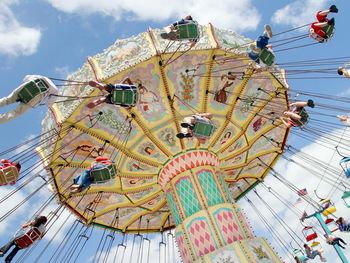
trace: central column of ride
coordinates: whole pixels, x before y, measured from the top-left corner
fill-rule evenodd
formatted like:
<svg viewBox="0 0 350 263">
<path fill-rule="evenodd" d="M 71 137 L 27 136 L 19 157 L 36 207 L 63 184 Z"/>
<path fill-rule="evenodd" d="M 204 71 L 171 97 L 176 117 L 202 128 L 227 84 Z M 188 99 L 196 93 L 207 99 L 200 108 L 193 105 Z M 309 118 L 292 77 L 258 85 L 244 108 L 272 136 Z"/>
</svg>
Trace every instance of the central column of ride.
<svg viewBox="0 0 350 263">
<path fill-rule="evenodd" d="M 218 169 L 219 161 L 216 155 L 206 150 L 193 150 L 176 156 L 166 164 L 160 172 L 159 179 L 159 183 L 163 187 L 176 227 L 176 239 L 184 262 L 192 262 L 196 261 L 205 262 L 217 261 L 222 253 L 226 254 L 225 258 L 233 260 L 233 262 L 260 262 L 254 258 L 269 258 L 274 262 L 281 262 L 274 252 L 269 247 L 265 240 L 256 238 L 253 234 L 246 220 L 241 211 L 234 202 L 227 186 Z M 249 245 L 247 240 L 254 241 L 256 248 L 261 250 L 257 255 Z"/>
</svg>

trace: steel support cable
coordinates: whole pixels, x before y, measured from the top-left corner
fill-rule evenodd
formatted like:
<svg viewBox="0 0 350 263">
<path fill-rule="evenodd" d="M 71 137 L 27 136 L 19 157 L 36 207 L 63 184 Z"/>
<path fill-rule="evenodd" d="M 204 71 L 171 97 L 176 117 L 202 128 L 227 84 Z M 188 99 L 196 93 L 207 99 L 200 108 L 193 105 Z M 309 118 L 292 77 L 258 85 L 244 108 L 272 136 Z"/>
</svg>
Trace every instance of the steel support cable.
<svg viewBox="0 0 350 263">
<path fill-rule="evenodd" d="M 53 130 L 50 130 L 48 131 L 43 134 L 42 134 L 35 136 L 34 137 L 23 142 L 12 147 L 2 151 L 1 153 L 0 151 L 0 156 L 2 156 L 18 149 L 26 145 L 31 143 L 36 140 L 41 138 L 41 136 L 45 135 Z"/>
<path fill-rule="evenodd" d="M 311 143 L 314 143 L 317 138 L 318 140 L 318 145 L 319 145 L 327 149 L 333 150 L 332 149 L 334 148 L 329 146 L 331 144 L 327 141 L 325 141 L 318 137 L 318 136 L 307 134 L 301 130 L 298 130 L 294 129 L 289 132 L 294 135 Z"/>
<path fill-rule="evenodd" d="M 116 252 L 114 256 L 113 263 L 116 263 L 118 253 L 120 248 L 124 249 L 123 250 L 122 253 L 121 260 L 120 262 L 122 263 L 124 260 L 125 253 L 127 240 L 127 233 L 126 235 L 124 231 L 123 234 L 123 235 L 121 243 L 118 244 Z"/>
<path fill-rule="evenodd" d="M 56 254 L 59 250 L 62 245 L 63 245 L 63 248 L 60 250 L 63 251 L 68 243 L 68 241 L 72 236 L 72 235 L 76 229 L 79 223 L 82 223 L 80 220 L 76 219 L 72 226 L 72 227 L 67 233 L 50 259 L 49 263 L 50 262 L 51 262 Z M 85 197 L 85 193 L 79 200 L 76 205 L 75 207 L 77 207 L 83 199 Z M 60 255 L 57 256 L 54 262 L 57 262 L 58 258 L 59 260 Z M 84 226 L 83 223 L 82 226 L 79 232 L 80 234 L 80 232 Z M 67 239 L 67 242 L 64 241 Z M 73 227 L 74 225 L 74 229 Z M 68 240 L 67 238 L 68 236 Z M 64 242 L 64 246 L 63 244 Z"/>
<path fill-rule="evenodd" d="M 76 255 L 73 261 L 74 262 L 76 262 L 84 248 L 85 248 L 86 244 L 90 238 L 93 232 L 94 228 L 94 226 L 92 226 L 91 229 L 90 233 L 87 232 L 90 230 L 89 226 L 88 228 L 85 228 L 84 232 L 80 235 L 79 236 L 77 240 L 75 245 L 71 247 L 71 251 L 67 254 L 69 255 L 66 260 L 65 262 L 70 262 L 73 258 L 73 257 L 76 252 Z M 83 243 L 81 245 L 81 241 L 84 239 Z M 80 245 L 80 249 L 79 246 L 80 244 L 81 246 Z"/>
<path fill-rule="evenodd" d="M 107 263 L 112 247 L 113 243 L 115 239 L 115 235 L 116 231 L 112 229 L 111 229 L 105 240 L 107 240 L 108 237 L 110 237 L 110 241 L 108 245 L 107 246 L 106 254 L 105 255 L 102 262 L 105 263 Z M 119 221 L 119 208 L 117 208 L 115 214 L 111 223 L 111 227 L 113 228 L 117 223 L 116 229 L 118 229 Z M 104 250 L 105 244 L 104 244 L 102 248 L 102 250 Z M 98 262 L 100 262 L 99 260 Z"/>
<path fill-rule="evenodd" d="M 275 229 L 272 225 L 270 225 L 269 221 L 264 217 L 260 211 L 250 199 L 245 196 L 244 197 L 248 203 L 252 207 L 253 211 L 257 214 L 259 218 L 271 234 L 272 239 L 274 239 L 274 240 L 286 255 L 292 255 L 288 248 L 287 247 L 287 243 L 284 239 Z"/>
<path fill-rule="evenodd" d="M 330 145 L 335 145 L 335 146 L 339 145 L 337 143 L 338 139 L 342 139 L 337 136 L 332 136 L 329 134 L 327 134 L 327 130 L 325 131 L 319 130 L 315 128 L 311 130 L 311 129 L 306 127 L 305 130 L 306 131 L 309 133 L 313 134 L 319 137 L 321 137 L 325 140 L 327 140 L 331 142 Z M 345 142 L 341 145 L 349 146 L 350 145 Z M 346 139 L 345 141 L 347 141 Z"/>
<path fill-rule="evenodd" d="M 283 158 L 291 163 L 293 163 L 297 165 L 305 170 L 311 172 L 309 173 L 316 177 L 320 179 L 322 178 L 322 174 L 321 174 L 310 168 L 292 159 L 290 159 L 282 155 L 282 159 Z M 334 180 L 330 175 L 330 177 L 324 176 L 325 177 L 324 180 L 328 185 L 332 186 L 335 181 Z"/>
<path fill-rule="evenodd" d="M 257 193 L 256 189 L 254 189 L 253 192 L 257 195 L 260 200 L 270 212 L 272 215 L 282 227 L 292 239 L 293 240 L 298 243 L 297 239 L 302 242 L 304 242 L 303 241 L 294 230 L 292 230 L 286 222 L 280 217 L 266 201 Z"/>
<path fill-rule="evenodd" d="M 268 165 L 259 158 L 258 158 L 262 164 L 266 165 L 265 166 L 270 168 L 270 174 L 277 179 L 286 186 L 290 189 L 297 194 L 299 190 L 299 188 L 297 187 L 292 183 L 275 170 L 274 168 Z M 300 197 L 302 198 L 307 202 L 309 203 L 317 209 L 320 208 L 320 205 L 311 198 L 308 198 L 304 196 Z M 282 156 L 283 158 L 283 155 Z"/>
<path fill-rule="evenodd" d="M 260 183 L 265 187 L 265 189 L 269 192 L 284 205 L 292 211 L 297 217 L 298 218 L 300 218 L 303 212 L 299 209 L 293 203 L 286 199 L 271 187 L 266 186 L 264 182 Z"/>
<path fill-rule="evenodd" d="M 318 167 L 318 166 L 310 162 L 304 160 L 304 162 L 312 166 L 313 168 L 312 170 L 311 168 L 298 163 L 299 162 L 294 161 L 296 164 L 308 171 L 314 175 L 320 175 L 319 171 L 318 171 L 320 167 L 320 169 L 324 169 L 326 167 L 322 166 Z M 335 182 L 334 177 L 334 176 L 338 176 L 341 171 L 337 172 L 331 171 L 330 173 L 326 175 L 328 182 L 333 183 Z M 288 160 L 292 160 L 294 159 L 286 158 L 288 157 L 283 157 L 284 159 Z M 347 183 L 344 184 L 348 185 Z"/>
<path fill-rule="evenodd" d="M 343 173 L 343 171 L 341 171 L 338 175 L 337 179 L 336 177 L 336 181 L 333 185 L 327 196 L 327 198 L 330 198 L 332 196 L 332 192 L 333 190 L 333 195 L 336 190 L 339 190 L 339 180 L 341 176 Z M 333 160 L 333 158 L 336 152 L 337 152 L 337 148 L 342 140 L 344 136 L 346 131 L 347 131 L 347 126 L 345 126 L 343 130 L 343 132 L 342 136 L 339 141 L 339 142 L 334 151 L 332 156 L 331 160 Z M 317 192 L 317 187 L 316 190 Z"/>
<path fill-rule="evenodd" d="M 17 262 L 21 263 L 28 259 L 30 256 L 38 246 L 39 241 L 35 243 L 35 245 L 30 247 L 30 249 L 26 249 L 25 253 L 22 254 L 20 258 L 15 262 Z M 49 232 L 53 225 L 57 220 L 57 216 L 56 219 L 53 223 L 51 223 L 51 221 L 52 219 L 49 218 L 46 224 L 46 229 L 44 233 L 45 236 L 48 232 Z M 38 257 L 41 257 L 53 239 L 50 239 L 50 240 L 46 245 L 40 252 Z M 56 213 L 59 212 L 60 209 L 63 208 L 63 205 L 60 205 L 56 210 L 55 214 Z M 36 259 L 34 262 L 38 262 Z M 44 241 L 39 242 L 41 243 Z M 50 223 L 52 225 L 49 225 Z M 56 236 L 55 234 L 54 236 Z M 63 212 L 63 209 L 62 210 Z M 61 213 L 62 215 L 62 212 Z"/>
<path fill-rule="evenodd" d="M 13 207 L 6 213 L 2 216 L 0 218 L 0 222 L 1 222 L 13 213 L 20 207 L 25 203 L 28 201 L 37 193 L 47 184 L 45 183 L 43 184 L 33 192 L 25 198 L 19 203 Z"/>
<path fill-rule="evenodd" d="M 273 49 L 274 48 L 282 46 L 287 45 L 294 42 L 307 38 L 308 38 L 308 34 L 303 34 L 305 35 L 299 35 L 301 36 L 294 37 L 294 39 L 287 41 L 281 43 L 276 45 L 273 45 Z M 273 42 L 269 43 L 269 44 L 273 44 L 271 43 Z"/>
<path fill-rule="evenodd" d="M 94 256 L 92 262 L 95 262 L 96 258 L 97 258 L 97 261 L 96 262 L 100 262 L 99 261 L 102 251 L 100 251 L 100 248 L 102 244 L 102 242 L 105 236 L 107 230 L 108 229 L 104 228 L 102 234 L 102 235 L 99 242 L 95 253 L 94 252 Z M 100 255 L 97 257 L 98 253 Z"/>
<path fill-rule="evenodd" d="M 302 158 L 306 160 L 310 160 L 317 166 L 326 167 L 326 166 L 321 159 L 318 159 L 318 158 L 300 150 L 299 150 L 293 146 L 290 145 L 287 150 L 293 154 L 298 154 L 297 158 L 298 157 L 299 158 L 304 157 Z M 329 165 L 330 170 L 332 170 L 334 174 L 337 174 L 343 170 L 331 165 Z"/>
<path fill-rule="evenodd" d="M 61 241 L 60 243 L 53 254 L 52 255 L 48 262 L 52 262 L 52 261 L 55 257 L 55 256 L 58 252 L 62 245 L 64 244 L 63 248 L 63 250 L 68 242 L 68 241 L 71 238 L 73 231 L 74 233 L 79 223 L 82 223 L 77 218 L 68 230 L 64 237 Z M 55 263 L 57 260 L 56 258 Z M 66 241 L 67 239 L 67 242 L 64 241 Z M 60 256 L 59 254 L 58 257 Z M 62 249 L 61 251 L 63 251 Z"/>
<path fill-rule="evenodd" d="M 72 216 L 71 212 L 70 214 L 69 212 L 67 216 L 64 220 L 62 224 L 53 235 L 52 237 L 46 245 L 41 252 L 34 261 L 35 262 L 39 262 L 40 259 L 44 254 L 48 248 L 51 244 L 52 242 L 62 230 L 62 229 L 68 221 Z M 50 227 L 51 230 L 51 228 L 57 221 L 60 216 L 62 216 L 62 215 L 65 210 L 66 209 L 62 209 L 62 211 L 58 217 L 57 215 L 57 219 L 54 222 Z"/>
</svg>

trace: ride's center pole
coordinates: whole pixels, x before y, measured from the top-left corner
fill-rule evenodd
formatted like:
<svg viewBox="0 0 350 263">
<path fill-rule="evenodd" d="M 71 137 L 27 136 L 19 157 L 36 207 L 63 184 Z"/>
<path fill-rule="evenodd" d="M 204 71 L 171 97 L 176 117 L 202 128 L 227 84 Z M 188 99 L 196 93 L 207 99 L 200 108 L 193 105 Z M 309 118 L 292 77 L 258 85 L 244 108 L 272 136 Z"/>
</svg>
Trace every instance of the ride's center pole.
<svg viewBox="0 0 350 263">
<path fill-rule="evenodd" d="M 332 234 L 328 227 L 325 223 L 321 215 L 321 212 L 316 212 L 314 215 L 319 222 L 324 231 L 327 235 L 331 235 Z M 338 255 L 342 261 L 344 263 L 348 263 L 348 261 L 342 251 L 340 247 L 336 244 L 334 245 L 333 245 Z"/>
<path fill-rule="evenodd" d="M 246 219 L 241 210 L 235 202 L 224 178 L 219 169 L 219 158 L 213 153 L 206 150 L 197 149 L 187 151 L 176 156 L 165 164 L 159 175 L 159 183 L 162 187 L 176 227 L 175 236 L 184 263 L 201 262 L 215 262 L 222 261 L 249 262 L 256 263 L 263 259 L 272 262 L 282 262 L 278 256 L 263 238 L 257 237 L 253 234 Z"/>
</svg>

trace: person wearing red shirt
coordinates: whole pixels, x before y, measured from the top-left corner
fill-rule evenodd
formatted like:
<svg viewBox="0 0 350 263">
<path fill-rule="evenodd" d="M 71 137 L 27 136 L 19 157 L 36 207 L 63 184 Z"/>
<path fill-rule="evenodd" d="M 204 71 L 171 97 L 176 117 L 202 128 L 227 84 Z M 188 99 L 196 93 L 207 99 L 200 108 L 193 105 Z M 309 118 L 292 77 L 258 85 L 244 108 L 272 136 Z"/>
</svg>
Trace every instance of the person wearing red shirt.
<svg viewBox="0 0 350 263">
<path fill-rule="evenodd" d="M 0 161 L 0 185 L 13 184 L 15 184 L 18 177 L 19 171 L 20 173 L 21 166 L 19 162 L 11 162 L 10 160 L 2 159 Z M 8 167 L 14 167 L 17 169 L 5 169 Z"/>
<path fill-rule="evenodd" d="M 11 162 L 10 160 L 2 159 L 0 160 L 1 166 L 0 164 L 0 169 L 2 169 L 9 166 L 15 166 L 17 169 L 19 173 L 21 166 L 19 162 Z"/>
<path fill-rule="evenodd" d="M 316 16 L 317 20 L 317 22 L 312 23 L 309 31 L 311 36 L 316 39 L 319 39 L 320 42 L 323 42 L 325 38 L 326 39 L 328 38 L 327 34 L 323 30 L 324 27 L 328 25 L 334 25 L 335 21 L 334 22 L 334 18 L 328 19 L 327 16 L 330 13 L 338 13 L 338 9 L 335 5 L 331 5 L 329 9 L 317 12 Z"/>
</svg>

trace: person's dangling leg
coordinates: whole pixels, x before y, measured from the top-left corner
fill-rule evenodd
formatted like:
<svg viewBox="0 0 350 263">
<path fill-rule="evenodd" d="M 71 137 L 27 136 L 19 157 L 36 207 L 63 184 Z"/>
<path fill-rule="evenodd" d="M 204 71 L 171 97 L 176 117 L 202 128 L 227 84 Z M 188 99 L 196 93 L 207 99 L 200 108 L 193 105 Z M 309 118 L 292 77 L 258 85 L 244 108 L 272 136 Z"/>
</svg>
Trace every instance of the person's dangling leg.
<svg viewBox="0 0 350 263">
<path fill-rule="evenodd" d="M 10 263 L 15 255 L 17 254 L 20 249 L 18 246 L 15 246 L 15 247 L 5 259 L 5 261 L 6 263 Z"/>
<path fill-rule="evenodd" d="M 95 100 L 87 104 L 87 107 L 91 109 L 105 102 L 106 102 L 106 97 L 102 97 L 102 98 Z"/>
<path fill-rule="evenodd" d="M 6 113 L 2 114 L 0 114 L 0 123 L 3 123 L 13 119 L 17 117 L 27 111 L 31 108 L 29 105 L 23 103 L 19 103 L 19 105 L 14 109 Z"/>
<path fill-rule="evenodd" d="M 7 243 L 7 244 L 0 248 L 0 255 L 1 257 L 8 252 L 8 251 L 11 247 L 15 245 L 14 239 L 13 239 L 11 240 Z"/>
</svg>

